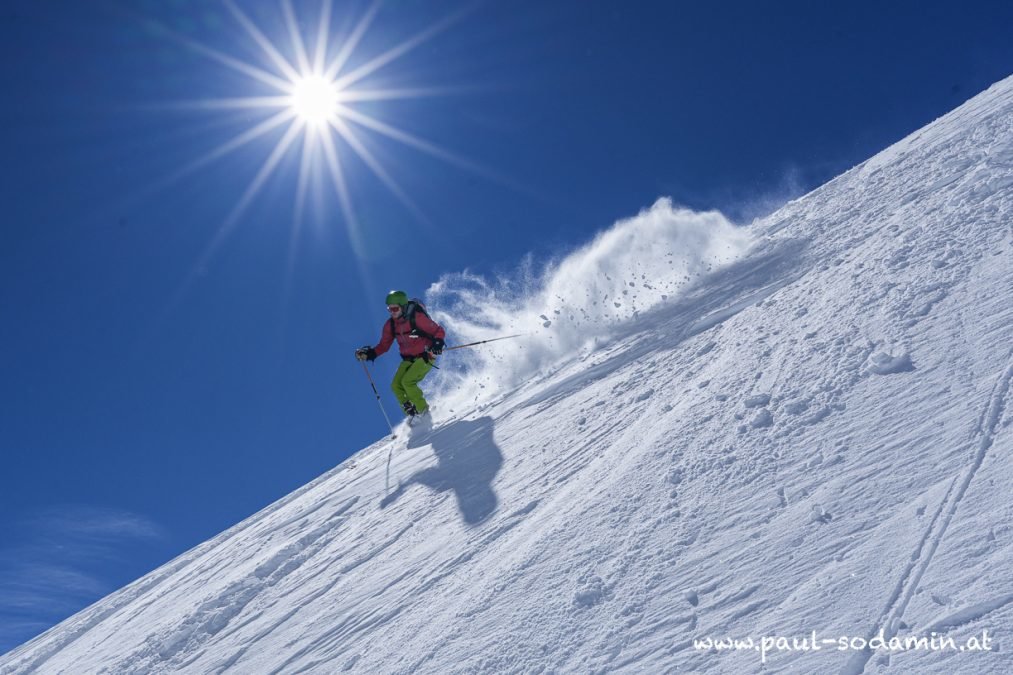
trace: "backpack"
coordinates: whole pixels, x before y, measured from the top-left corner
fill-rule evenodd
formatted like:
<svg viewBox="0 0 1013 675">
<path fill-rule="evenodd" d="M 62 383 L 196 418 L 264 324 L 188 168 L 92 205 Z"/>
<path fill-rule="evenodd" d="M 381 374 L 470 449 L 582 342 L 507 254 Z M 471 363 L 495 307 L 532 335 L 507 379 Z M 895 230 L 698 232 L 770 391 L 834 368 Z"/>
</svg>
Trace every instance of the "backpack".
<svg viewBox="0 0 1013 675">
<path fill-rule="evenodd" d="M 436 339 L 432 335 L 416 327 L 416 312 L 420 312 L 427 317 L 431 319 L 423 303 L 417 298 L 413 298 L 407 304 L 403 313 L 404 318 L 408 320 L 412 330 L 412 335 L 426 338 L 431 340 Z M 392 335 L 396 335 L 395 328 L 395 320 L 392 316 L 390 320 Z"/>
</svg>

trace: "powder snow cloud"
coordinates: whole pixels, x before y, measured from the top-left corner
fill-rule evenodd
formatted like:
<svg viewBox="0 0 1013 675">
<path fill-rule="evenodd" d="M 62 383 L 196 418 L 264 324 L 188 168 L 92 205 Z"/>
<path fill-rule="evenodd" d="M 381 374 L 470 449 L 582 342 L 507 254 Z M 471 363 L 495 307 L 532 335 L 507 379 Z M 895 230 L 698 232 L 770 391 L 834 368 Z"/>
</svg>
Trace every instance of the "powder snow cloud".
<svg viewBox="0 0 1013 675">
<path fill-rule="evenodd" d="M 664 197 L 635 216 L 618 222 L 577 250 L 541 266 L 526 258 L 513 274 L 492 279 L 466 272 L 447 275 L 431 286 L 426 295 L 430 311 L 449 330 L 449 345 L 468 343 L 518 333 L 524 336 L 447 355 L 442 361 L 438 378 L 444 410 L 450 411 L 483 402 L 522 383 L 565 359 L 606 344 L 620 326 L 673 300 L 705 274 L 738 258 L 749 246 L 752 238 L 746 228 L 738 227 L 717 211 L 698 212 L 675 205 Z"/>
</svg>

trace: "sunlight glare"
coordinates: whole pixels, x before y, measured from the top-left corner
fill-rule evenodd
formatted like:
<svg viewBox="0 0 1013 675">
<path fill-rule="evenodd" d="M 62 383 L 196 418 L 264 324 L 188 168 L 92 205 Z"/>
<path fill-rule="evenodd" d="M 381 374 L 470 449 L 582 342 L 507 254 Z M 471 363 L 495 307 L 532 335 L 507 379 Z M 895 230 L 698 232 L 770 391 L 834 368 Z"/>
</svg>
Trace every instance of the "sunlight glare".
<svg viewBox="0 0 1013 675">
<path fill-rule="evenodd" d="M 339 99 L 338 91 L 333 81 L 329 81 L 319 75 L 310 75 L 302 78 L 294 84 L 290 102 L 292 111 L 302 120 L 309 125 L 316 127 L 322 126 L 335 115 Z"/>
<path fill-rule="evenodd" d="M 373 117 L 367 110 L 376 110 L 376 104 L 360 110 L 358 104 L 437 95 L 452 91 L 446 88 L 402 86 L 378 88 L 370 85 L 370 77 L 451 26 L 472 10 L 466 7 L 442 19 L 348 71 L 347 66 L 358 61 L 352 57 L 379 12 L 383 0 L 373 0 L 346 37 L 332 41 L 332 0 L 320 0 L 320 13 L 314 45 L 304 39 L 292 0 L 281 0 L 281 11 L 291 49 L 284 50 L 240 7 L 239 0 L 221 0 L 261 53 L 259 60 L 248 61 L 203 44 L 156 22 L 153 28 L 190 49 L 259 83 L 255 95 L 180 101 L 170 105 L 186 108 L 263 113 L 266 119 L 246 115 L 252 125 L 159 182 L 162 187 L 269 134 L 289 125 L 234 206 L 177 294 L 180 299 L 276 172 L 292 149 L 302 145 L 293 211 L 288 277 L 292 272 L 295 248 L 311 190 L 329 183 L 336 196 L 353 249 L 360 258 L 365 249 L 347 178 L 350 158 L 358 158 L 420 222 L 429 223 L 427 218 L 360 136 L 375 133 L 466 169 L 488 175 L 485 170 L 428 141 Z M 319 205 L 323 205 L 322 194 L 317 194 Z"/>
</svg>

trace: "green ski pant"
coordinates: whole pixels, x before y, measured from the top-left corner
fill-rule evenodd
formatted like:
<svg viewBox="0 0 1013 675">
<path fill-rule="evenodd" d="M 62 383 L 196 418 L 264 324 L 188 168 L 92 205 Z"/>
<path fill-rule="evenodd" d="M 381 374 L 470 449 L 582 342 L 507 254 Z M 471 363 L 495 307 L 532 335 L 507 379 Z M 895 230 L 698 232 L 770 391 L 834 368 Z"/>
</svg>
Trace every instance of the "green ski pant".
<svg viewBox="0 0 1013 675">
<path fill-rule="evenodd" d="M 429 407 L 418 384 L 431 370 L 432 365 L 421 358 L 412 361 L 404 360 L 396 372 L 390 387 L 401 405 L 410 400 L 418 412 L 422 413 Z"/>
</svg>

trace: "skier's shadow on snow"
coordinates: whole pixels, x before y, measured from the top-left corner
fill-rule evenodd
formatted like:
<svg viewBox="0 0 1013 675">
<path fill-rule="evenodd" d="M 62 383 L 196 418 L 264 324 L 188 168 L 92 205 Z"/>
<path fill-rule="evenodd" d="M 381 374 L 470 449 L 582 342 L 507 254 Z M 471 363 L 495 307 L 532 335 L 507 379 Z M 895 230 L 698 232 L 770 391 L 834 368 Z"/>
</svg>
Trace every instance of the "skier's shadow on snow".
<svg viewBox="0 0 1013 675">
<path fill-rule="evenodd" d="M 498 505 L 498 499 L 492 487 L 493 482 L 503 463 L 503 455 L 493 439 L 493 424 L 491 417 L 454 422 L 438 428 L 425 436 L 409 438 L 408 449 L 431 445 L 438 464 L 417 472 L 399 483 L 398 487 L 381 501 L 380 507 L 385 508 L 393 503 L 403 495 L 407 488 L 414 484 L 422 485 L 436 492 L 454 491 L 458 507 L 465 522 L 469 525 L 480 523 L 494 513 Z"/>
</svg>

